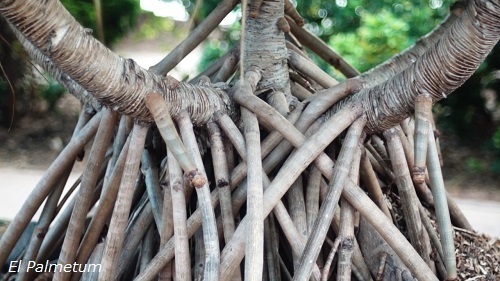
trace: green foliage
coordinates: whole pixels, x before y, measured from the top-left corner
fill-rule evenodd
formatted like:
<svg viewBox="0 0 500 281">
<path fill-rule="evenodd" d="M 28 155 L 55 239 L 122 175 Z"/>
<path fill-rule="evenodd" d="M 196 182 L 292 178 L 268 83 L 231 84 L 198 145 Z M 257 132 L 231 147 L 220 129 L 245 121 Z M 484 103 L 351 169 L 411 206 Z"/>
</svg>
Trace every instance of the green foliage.
<svg viewBox="0 0 500 281">
<path fill-rule="evenodd" d="M 202 71 L 207 67 L 214 61 L 229 51 L 234 44 L 239 40 L 240 36 L 241 29 L 241 25 L 239 21 L 237 21 L 227 28 L 223 28 L 225 32 L 221 38 L 208 41 L 203 47 L 202 58 L 197 70 Z M 238 5 L 234 10 L 239 10 L 241 5 Z"/>
<path fill-rule="evenodd" d="M 466 165 L 468 168 L 470 170 L 474 172 L 478 172 L 478 173 L 483 171 L 483 165 L 484 165 L 482 161 L 474 157 L 468 157 L 466 161 Z"/>
<path fill-rule="evenodd" d="M 327 42 L 349 62 L 363 72 L 377 65 L 410 45 L 437 25 L 448 13 L 448 7 L 454 1 L 448 0 L 431 0 L 427 3 L 421 1 L 405 0 L 396 2 L 387 0 L 377 1 L 355 0 L 344 0 L 328 1 L 314 0 L 312 1 L 297 1 L 297 9 L 306 19 L 306 28 Z"/>
<path fill-rule="evenodd" d="M 311 31 L 320 36 L 327 42 L 331 35 L 342 33 L 351 33 L 356 31 L 359 27 L 363 25 L 361 18 L 364 14 L 369 14 L 383 18 L 381 11 L 385 11 L 392 14 L 391 18 L 396 18 L 409 24 L 408 34 L 412 37 L 417 38 L 426 33 L 435 26 L 438 21 L 446 16 L 450 4 L 455 1 L 449 0 L 432 0 L 428 2 L 409 0 L 404 0 L 395 2 L 387 0 L 376 1 L 358 0 L 339 0 L 333 1 L 314 0 L 310 1 L 297 1 L 297 9 L 308 23 L 308 27 Z"/>
<path fill-rule="evenodd" d="M 106 44 L 111 44 L 124 35 L 130 28 L 134 26 L 137 16 L 140 13 L 139 0 L 101 0 L 103 23 Z M 96 17 L 93 0 L 61 0 L 62 3 L 68 10 L 82 25 L 95 31 L 97 30 L 96 25 Z"/>
<path fill-rule="evenodd" d="M 201 61 L 198 66 L 198 69 L 200 72 L 205 69 L 214 61 L 226 53 L 229 49 L 229 44 L 225 41 L 215 40 L 214 40 L 207 42 L 203 47 L 203 52 L 202 56 Z"/>
<path fill-rule="evenodd" d="M 500 125 L 496 130 L 494 134 L 493 133 L 492 142 L 493 146 L 495 150 L 499 153 L 500 153 Z"/>
<path fill-rule="evenodd" d="M 192 1 L 188 0 L 184 0 L 182 1 L 186 9 L 191 16 L 195 8 L 199 1 L 203 1 L 201 3 L 202 6 L 197 16 L 196 15 L 195 23 L 199 23 L 200 22 L 209 15 L 212 10 L 218 5 L 220 1 L 218 0 L 194 0 Z M 162 0 L 168 2 L 172 0 Z"/>
<path fill-rule="evenodd" d="M 53 78 L 49 77 L 47 79 L 48 83 L 40 87 L 39 92 L 39 96 L 48 103 L 48 107 L 50 113 L 53 111 L 58 100 L 66 91 L 66 89 L 55 81 Z"/>
<path fill-rule="evenodd" d="M 20 46 L 6 21 L 0 16 L 0 34 L 2 38 L 0 41 L 0 62 L 2 69 L 0 72 L 0 126 L 8 128 L 15 125 L 17 118 L 28 113 L 28 106 L 17 106 L 26 104 L 30 93 L 29 89 L 24 82 L 24 76 L 28 69 L 26 55 Z"/>
<path fill-rule="evenodd" d="M 165 18 L 157 17 L 152 14 L 149 14 L 146 21 L 141 25 L 136 35 L 137 36 L 136 40 L 151 39 L 158 38 L 160 34 L 166 32 L 171 32 L 169 33 L 175 32 L 175 21 L 169 18 Z"/>
<path fill-rule="evenodd" d="M 494 173 L 492 174 L 500 175 L 500 126 L 497 126 L 492 135 L 491 138 L 485 140 L 482 146 L 481 150 L 481 154 L 485 156 L 479 159 L 473 157 L 469 157 L 466 162 L 466 165 L 468 169 L 474 172 L 484 172 L 488 171 Z"/>
<path fill-rule="evenodd" d="M 359 70 L 363 72 L 386 60 L 410 45 L 410 39 L 409 32 L 410 28 L 408 23 L 384 8 L 377 14 L 362 13 L 361 18 L 360 27 L 353 32 L 339 34 L 331 37 L 329 43 L 335 50 L 342 50 L 343 57 L 350 62 Z"/>
<path fill-rule="evenodd" d="M 500 174 L 500 127 L 499 125 L 496 129 L 496 130 L 491 139 L 492 144 L 493 148 L 492 151 L 494 155 L 494 158 L 491 164 L 491 168 L 492 172 L 496 174 Z"/>
</svg>

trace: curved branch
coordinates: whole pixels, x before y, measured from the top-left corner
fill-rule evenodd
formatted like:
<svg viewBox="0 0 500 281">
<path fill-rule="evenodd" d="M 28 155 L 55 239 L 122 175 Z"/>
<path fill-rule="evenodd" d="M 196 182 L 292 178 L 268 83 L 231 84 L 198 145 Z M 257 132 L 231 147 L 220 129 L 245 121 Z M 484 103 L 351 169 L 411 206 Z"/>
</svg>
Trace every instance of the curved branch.
<svg viewBox="0 0 500 281">
<path fill-rule="evenodd" d="M 297 40 L 302 44 L 310 49 L 321 57 L 327 62 L 333 66 L 337 69 L 348 78 L 354 77 L 359 75 L 359 72 L 346 61 L 329 46 L 324 42 L 316 36 L 302 27 L 298 25 L 295 21 L 288 17 L 286 17 L 291 29 L 292 34 L 296 36 Z"/>
<path fill-rule="evenodd" d="M 31 58 L 53 77 L 57 81 L 65 87 L 69 92 L 71 94 L 81 101 L 84 104 L 89 104 L 96 112 L 100 110 L 102 106 L 99 102 L 80 85 L 71 78 L 57 67 L 52 60 L 43 54 L 24 37 L 14 26 L 10 25 L 11 28 L 16 37 Z"/>
<path fill-rule="evenodd" d="M 367 86 L 373 86 L 383 82 L 393 77 L 398 73 L 406 69 L 420 57 L 432 46 L 436 44 L 458 17 L 455 13 L 450 13 L 447 18 L 431 31 L 427 34 L 417 40 L 414 44 L 380 64 L 374 67 L 360 75 L 360 78 L 363 82 L 368 83 Z"/>
<path fill-rule="evenodd" d="M 156 91 L 161 93 L 165 100 L 171 104 L 170 114 L 175 115 L 182 109 L 187 110 L 195 124 L 203 124 L 207 122 L 214 111 L 232 112 L 232 103 L 226 93 L 216 88 L 197 86 L 177 82 L 173 79 L 156 75 L 140 67 L 132 60 L 123 58 L 112 52 L 90 35 L 88 31 L 80 26 L 58 0 L 39 1 L 29 0 L 0 1 L 0 11 L 10 23 L 24 35 L 41 53 L 49 58 L 59 69 L 84 88 L 104 105 L 110 106 L 114 110 L 122 114 L 126 114 L 143 121 L 152 121 L 152 117 L 144 104 L 144 98 L 148 93 Z"/>
<path fill-rule="evenodd" d="M 212 13 L 192 31 L 186 39 L 172 50 L 168 55 L 157 64 L 149 69 L 159 74 L 166 75 L 171 70 L 195 48 L 215 29 L 229 12 L 240 2 L 236 0 L 225 0 L 220 2 Z M 196 2 L 201 4 L 201 1 Z"/>
<path fill-rule="evenodd" d="M 427 93 L 431 95 L 433 102 L 440 100 L 464 83 L 475 71 L 498 41 L 500 37 L 500 5 L 499 1 L 473 0 L 459 18 L 457 19 L 436 44 L 431 47 L 413 64 L 390 80 L 346 98 L 343 102 L 337 104 L 333 111 L 340 108 L 347 102 L 361 102 L 368 119 L 366 130 L 368 133 L 381 132 L 394 126 L 413 113 L 416 95 Z"/>
</svg>

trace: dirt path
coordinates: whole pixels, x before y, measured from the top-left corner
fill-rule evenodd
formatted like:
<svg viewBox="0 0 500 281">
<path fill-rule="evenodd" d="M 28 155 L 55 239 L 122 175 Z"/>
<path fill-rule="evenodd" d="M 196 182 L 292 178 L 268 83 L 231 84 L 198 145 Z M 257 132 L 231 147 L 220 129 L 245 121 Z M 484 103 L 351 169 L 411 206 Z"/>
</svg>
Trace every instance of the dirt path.
<svg viewBox="0 0 500 281">
<path fill-rule="evenodd" d="M 43 175 L 44 171 L 40 170 L 20 169 L 0 168 L 0 220 L 5 220 L 10 221 L 21 208 L 25 200 L 29 195 L 34 187 Z M 71 173 L 65 192 L 66 193 L 70 186 L 77 180 L 81 173 Z M 38 219 L 41 211 L 39 210 L 35 215 L 34 220 Z"/>
<path fill-rule="evenodd" d="M 500 202 L 496 201 L 483 200 L 479 199 L 471 199 L 455 198 L 462 211 L 469 220 L 474 229 L 480 232 L 494 236 L 500 237 Z"/>
</svg>

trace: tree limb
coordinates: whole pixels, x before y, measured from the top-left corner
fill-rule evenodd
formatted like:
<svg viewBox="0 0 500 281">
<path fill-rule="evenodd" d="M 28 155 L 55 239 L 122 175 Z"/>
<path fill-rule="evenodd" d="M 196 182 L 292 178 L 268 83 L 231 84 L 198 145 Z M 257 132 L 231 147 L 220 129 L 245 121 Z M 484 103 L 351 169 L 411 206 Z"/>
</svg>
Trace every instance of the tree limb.
<svg viewBox="0 0 500 281">
<path fill-rule="evenodd" d="M 170 113 L 174 116 L 183 109 L 187 110 L 194 124 L 203 124 L 207 122 L 214 111 L 220 110 L 231 114 L 233 110 L 232 102 L 226 93 L 219 89 L 204 86 L 192 85 L 176 81 L 170 77 L 163 77 L 141 68 L 134 60 L 122 58 L 107 48 L 89 34 L 87 30 L 81 26 L 57 0 L 42 1 L 24 0 L 15 0 L 0 2 L 0 11 L 11 24 L 18 30 L 44 55 L 51 59 L 58 68 L 85 89 L 103 104 L 122 114 L 129 115 L 142 121 L 152 121 L 152 117 L 144 104 L 144 98 L 148 93 L 156 91 L 162 94 L 163 98 L 170 104 Z"/>
<path fill-rule="evenodd" d="M 496 1 L 475 0 L 471 2 L 459 19 L 455 21 L 438 42 L 430 48 L 412 65 L 386 82 L 362 91 L 347 98 L 335 106 L 337 109 L 349 101 L 357 101 L 361 103 L 368 118 L 366 129 L 367 133 L 383 132 L 401 122 L 413 112 L 416 96 L 422 93 L 429 93 L 434 103 L 445 97 L 461 85 L 472 75 L 498 41 L 500 37 L 500 3 Z"/>
</svg>

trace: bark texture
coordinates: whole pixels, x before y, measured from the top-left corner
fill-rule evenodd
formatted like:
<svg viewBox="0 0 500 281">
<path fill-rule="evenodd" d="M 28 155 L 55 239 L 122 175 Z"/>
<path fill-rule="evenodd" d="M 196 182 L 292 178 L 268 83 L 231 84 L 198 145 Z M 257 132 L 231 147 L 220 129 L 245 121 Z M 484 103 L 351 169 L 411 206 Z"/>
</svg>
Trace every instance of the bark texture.
<svg viewBox="0 0 500 281">
<path fill-rule="evenodd" d="M 288 68 L 287 51 L 284 32 L 278 28 L 278 23 L 284 16 L 284 0 L 271 0 L 262 2 L 258 15 L 256 18 L 249 17 L 246 21 L 246 31 L 244 41 L 244 66 L 245 72 L 252 67 L 256 67 L 260 70 L 262 77 L 257 86 L 257 91 L 272 91 L 268 95 L 268 101 L 281 113 L 288 113 L 288 105 L 292 98 L 290 91 L 290 81 L 288 73 Z M 283 98 L 287 99 L 285 103 Z"/>
<path fill-rule="evenodd" d="M 225 92 L 211 87 L 195 86 L 155 75 L 139 67 L 134 61 L 121 58 L 106 48 L 84 30 L 57 0 L 39 1 L 17 0 L 0 2 L 0 12 L 17 28 L 21 31 L 42 54 L 48 57 L 66 74 L 104 104 L 119 112 L 142 120 L 151 121 L 151 116 L 144 106 L 143 97 L 153 91 L 160 92 L 170 105 L 170 112 L 174 117 L 180 110 L 185 109 L 189 112 L 194 124 L 203 124 L 209 120 L 213 112 L 219 110 L 233 113 L 232 102 Z M 475 0 L 470 3 L 458 20 L 454 20 L 438 42 L 431 47 L 417 60 L 405 70 L 386 82 L 360 92 L 345 100 L 361 100 L 368 118 L 367 133 L 381 132 L 397 124 L 413 112 L 414 97 L 422 92 L 431 94 L 434 102 L 446 96 L 464 82 L 476 69 L 499 39 L 500 30 L 499 7 L 498 1 Z M 271 44 L 279 55 L 271 56 L 269 50 L 255 50 L 257 56 L 264 55 L 265 60 L 260 59 L 252 63 L 252 54 L 246 57 L 248 67 L 257 62 L 274 61 L 274 67 L 281 64 L 282 68 L 272 69 L 277 71 L 273 77 L 278 77 L 284 67 L 281 53 L 287 51 L 284 43 Z M 263 72 L 261 90 L 273 85 L 272 89 L 279 93 L 282 82 L 270 81 Z M 268 10 L 277 21 L 281 14 L 274 15 L 273 6 L 281 4 L 274 1 L 266 1 L 261 8 L 263 15 Z M 249 22 L 249 33 L 253 29 L 263 33 L 256 18 Z M 265 43 L 268 38 L 247 36 L 251 38 Z M 413 61 L 411 54 L 405 63 Z M 285 96 L 289 87 L 284 86 Z M 282 34 L 275 34 L 275 38 L 280 38 Z M 247 47 L 252 50 L 250 40 Z M 448 26 L 448 21 L 442 27 Z"/>
<path fill-rule="evenodd" d="M 181 83 L 170 77 L 163 77 L 139 67 L 135 61 L 122 58 L 108 49 L 92 36 L 89 31 L 81 26 L 57 0 L 41 1 L 1 1 L 0 6 L 0 11 L 11 24 L 16 28 L 44 55 L 48 57 L 62 71 L 103 104 L 122 114 L 126 114 L 143 121 L 152 121 L 152 117 L 144 104 L 144 97 L 151 92 L 159 91 L 170 105 L 170 115 L 176 115 L 181 110 L 187 110 L 194 124 L 204 124 L 209 120 L 213 112 L 220 110 L 225 112 L 232 113 L 232 102 L 224 92 L 217 88 Z"/>
<path fill-rule="evenodd" d="M 420 94 L 430 94 L 434 102 L 444 98 L 468 79 L 479 66 L 498 41 L 500 37 L 500 3 L 497 1 L 473 0 L 467 7 L 458 20 L 454 21 L 452 25 L 448 28 L 439 41 L 431 47 L 414 63 L 393 78 L 383 83 L 360 92 L 346 99 L 346 101 L 361 101 L 368 119 L 366 130 L 369 133 L 382 132 L 398 124 L 413 113 L 416 96 Z"/>
<path fill-rule="evenodd" d="M 263 1 L 262 5 L 260 8 L 259 17 L 253 18 L 248 18 L 246 22 L 247 33 L 245 35 L 245 71 L 252 67 L 257 67 L 261 70 L 262 78 L 257 85 L 257 89 L 273 89 L 278 91 L 289 92 L 289 85 L 287 61 L 287 50 L 285 44 L 284 33 L 277 28 L 277 23 L 279 18 L 284 16 L 283 5 L 283 0 Z"/>
</svg>

